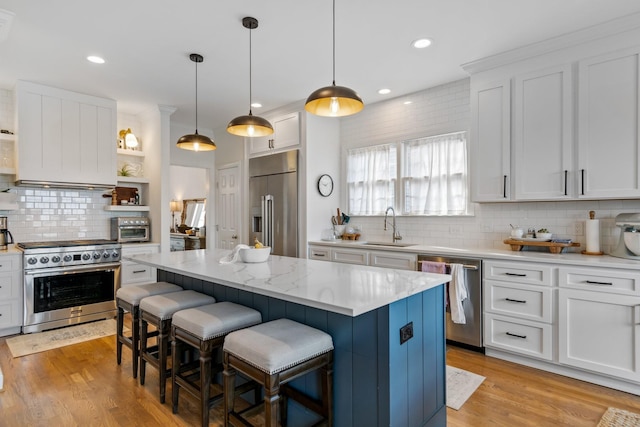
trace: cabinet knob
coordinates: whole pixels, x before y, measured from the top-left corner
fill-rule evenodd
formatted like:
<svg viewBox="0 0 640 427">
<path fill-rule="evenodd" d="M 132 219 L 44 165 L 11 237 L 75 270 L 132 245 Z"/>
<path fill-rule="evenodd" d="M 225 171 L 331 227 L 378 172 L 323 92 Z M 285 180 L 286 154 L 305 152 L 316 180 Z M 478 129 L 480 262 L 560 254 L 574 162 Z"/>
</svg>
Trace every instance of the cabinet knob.
<svg viewBox="0 0 640 427">
<path fill-rule="evenodd" d="M 236 235 L 232 235 L 231 237 L 232 239 L 236 239 L 239 237 Z"/>
</svg>

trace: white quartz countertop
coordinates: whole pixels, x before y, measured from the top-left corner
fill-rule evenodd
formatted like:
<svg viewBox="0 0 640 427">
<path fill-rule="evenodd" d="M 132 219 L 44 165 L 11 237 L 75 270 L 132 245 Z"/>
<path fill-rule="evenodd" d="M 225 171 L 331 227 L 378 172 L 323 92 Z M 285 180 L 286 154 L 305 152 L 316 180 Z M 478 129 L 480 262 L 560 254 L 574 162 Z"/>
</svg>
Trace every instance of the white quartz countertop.
<svg viewBox="0 0 640 427">
<path fill-rule="evenodd" d="M 414 245 L 402 247 L 374 245 L 368 245 L 366 241 L 355 241 L 345 240 L 325 241 L 308 241 L 308 245 L 335 247 L 335 246 L 364 250 L 375 250 L 390 251 L 423 255 L 432 255 L 476 258 L 486 260 L 490 259 L 529 262 L 562 264 L 567 265 L 580 265 L 596 267 L 640 269 L 640 260 L 617 258 L 609 255 L 595 256 L 572 252 L 553 254 L 549 252 L 527 251 L 512 251 L 505 244 L 505 250 L 474 248 L 457 248 L 440 246 Z"/>
<path fill-rule="evenodd" d="M 452 277 L 448 275 L 336 263 L 270 255 L 268 262 L 251 264 L 239 262 L 230 264 L 220 264 L 219 260 L 230 253 L 230 250 L 214 249 L 168 252 L 127 256 L 123 258 L 164 270 L 246 291 L 354 317 L 448 282 Z"/>
</svg>

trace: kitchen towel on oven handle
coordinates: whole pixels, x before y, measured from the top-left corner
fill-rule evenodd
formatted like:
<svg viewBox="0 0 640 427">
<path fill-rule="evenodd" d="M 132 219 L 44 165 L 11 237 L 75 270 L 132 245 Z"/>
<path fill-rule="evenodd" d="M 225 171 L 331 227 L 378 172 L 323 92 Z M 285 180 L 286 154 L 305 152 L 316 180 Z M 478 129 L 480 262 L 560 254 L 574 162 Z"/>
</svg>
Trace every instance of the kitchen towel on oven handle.
<svg viewBox="0 0 640 427">
<path fill-rule="evenodd" d="M 463 302 L 468 296 L 468 291 L 465 278 L 464 267 L 462 264 L 452 263 L 450 266 L 450 273 L 452 278 L 448 285 L 449 302 L 450 302 L 451 319 L 454 323 L 461 324 L 466 324 L 466 319 L 464 311 Z"/>
</svg>

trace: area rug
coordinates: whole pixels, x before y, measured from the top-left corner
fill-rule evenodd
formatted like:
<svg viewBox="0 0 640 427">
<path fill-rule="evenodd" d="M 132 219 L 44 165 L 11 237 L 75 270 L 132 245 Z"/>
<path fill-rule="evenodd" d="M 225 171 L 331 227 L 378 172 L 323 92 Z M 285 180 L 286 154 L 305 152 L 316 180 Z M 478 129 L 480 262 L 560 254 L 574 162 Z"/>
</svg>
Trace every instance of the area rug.
<svg viewBox="0 0 640 427">
<path fill-rule="evenodd" d="M 45 351 L 99 338 L 116 334 L 116 320 L 112 319 L 106 320 L 93 322 L 47 331 L 22 335 L 6 339 L 6 342 L 14 358 L 21 357 L 26 355 Z"/>
<path fill-rule="evenodd" d="M 447 391 L 446 400 L 446 405 L 453 409 L 458 410 L 475 391 L 485 379 L 485 377 L 460 369 L 446 365 L 446 387 Z"/>
<path fill-rule="evenodd" d="M 636 427 L 640 426 L 640 414 L 635 413 L 620 409 L 609 407 L 601 419 L 597 427 Z"/>
</svg>

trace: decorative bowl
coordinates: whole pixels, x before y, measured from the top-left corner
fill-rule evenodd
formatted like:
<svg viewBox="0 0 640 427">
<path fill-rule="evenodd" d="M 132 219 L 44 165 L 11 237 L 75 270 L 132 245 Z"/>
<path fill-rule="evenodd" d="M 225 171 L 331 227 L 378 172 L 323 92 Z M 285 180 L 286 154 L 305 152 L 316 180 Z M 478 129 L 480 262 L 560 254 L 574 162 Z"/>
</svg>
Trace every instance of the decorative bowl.
<svg viewBox="0 0 640 427">
<path fill-rule="evenodd" d="M 253 246 L 247 249 L 242 249 L 239 251 L 239 255 L 242 262 L 249 263 L 259 263 L 267 261 L 271 252 L 271 247 L 254 248 Z"/>
<path fill-rule="evenodd" d="M 536 233 L 536 237 L 537 239 L 546 240 L 550 240 L 552 237 L 552 233 Z"/>
<path fill-rule="evenodd" d="M 524 230 L 521 228 L 513 228 L 510 233 L 511 237 L 516 238 L 520 238 L 524 236 Z"/>
<path fill-rule="evenodd" d="M 628 232 L 624 231 L 624 242 L 628 250 L 629 250 L 634 254 L 640 257 L 640 233 L 636 232 Z"/>
</svg>

